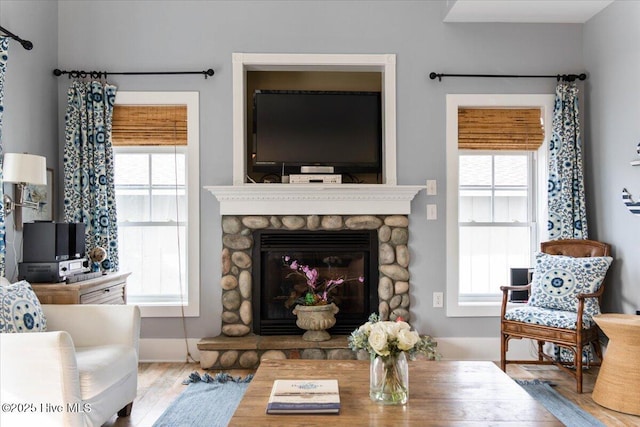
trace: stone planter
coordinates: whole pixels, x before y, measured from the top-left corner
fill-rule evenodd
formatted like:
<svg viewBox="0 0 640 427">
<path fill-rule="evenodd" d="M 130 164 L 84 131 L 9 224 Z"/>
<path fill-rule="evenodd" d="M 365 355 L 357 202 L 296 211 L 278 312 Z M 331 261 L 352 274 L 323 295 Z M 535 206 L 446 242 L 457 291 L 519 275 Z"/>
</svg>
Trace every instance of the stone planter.
<svg viewBox="0 0 640 427">
<path fill-rule="evenodd" d="M 326 341 L 330 339 L 330 335 L 326 330 L 335 325 L 336 321 L 335 316 L 339 311 L 338 307 L 332 303 L 327 305 L 311 306 L 298 305 L 294 308 L 293 312 L 297 317 L 296 325 L 302 329 L 306 330 L 302 337 L 303 340 L 315 342 L 322 341 Z"/>
</svg>

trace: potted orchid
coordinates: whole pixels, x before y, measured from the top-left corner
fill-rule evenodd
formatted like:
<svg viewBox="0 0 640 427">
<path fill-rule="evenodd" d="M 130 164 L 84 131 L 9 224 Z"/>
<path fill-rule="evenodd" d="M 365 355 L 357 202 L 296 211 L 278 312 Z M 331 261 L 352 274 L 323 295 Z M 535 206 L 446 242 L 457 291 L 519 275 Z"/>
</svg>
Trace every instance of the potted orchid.
<svg viewBox="0 0 640 427">
<path fill-rule="evenodd" d="M 332 293 L 341 285 L 350 281 L 357 281 L 364 284 L 364 277 L 350 278 L 339 277 L 328 279 L 321 279 L 317 268 L 311 268 L 310 266 L 299 263 L 298 260 L 293 259 L 287 255 L 283 257 L 283 261 L 292 271 L 285 277 L 289 278 L 297 276 L 303 279 L 306 283 L 306 290 L 294 300 L 296 304 L 310 306 L 327 305 L 332 302 Z"/>
<path fill-rule="evenodd" d="M 336 324 L 335 314 L 339 313 L 339 308 L 332 302 L 332 293 L 341 285 L 350 281 L 356 281 L 364 284 L 364 277 L 350 278 L 339 277 L 327 279 L 321 279 L 317 268 L 312 268 L 293 259 L 289 256 L 283 256 L 283 262 L 292 270 L 286 277 L 301 277 L 305 282 L 304 291 L 299 294 L 294 290 L 293 302 L 296 304 L 293 312 L 297 317 L 296 326 L 306 330 L 302 338 L 308 341 L 325 341 L 331 338 L 326 330 Z"/>
<path fill-rule="evenodd" d="M 369 353 L 371 359 L 370 374 L 370 398 L 377 403 L 388 404 L 405 404 L 408 399 L 408 371 L 407 356 L 413 360 L 420 354 L 430 360 L 435 360 L 441 358 L 436 350 L 437 344 L 430 336 L 420 335 L 406 322 L 401 318 L 395 321 L 382 321 L 376 313 L 370 316 L 368 321 L 353 332 L 348 339 L 350 348 L 355 351 L 364 350 Z"/>
</svg>

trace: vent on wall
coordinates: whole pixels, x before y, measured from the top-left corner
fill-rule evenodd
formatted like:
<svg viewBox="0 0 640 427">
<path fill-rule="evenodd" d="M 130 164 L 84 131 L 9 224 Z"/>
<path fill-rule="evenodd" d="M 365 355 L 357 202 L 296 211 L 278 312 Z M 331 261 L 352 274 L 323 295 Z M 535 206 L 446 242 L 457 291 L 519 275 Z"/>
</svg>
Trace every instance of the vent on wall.
<svg viewBox="0 0 640 427">
<path fill-rule="evenodd" d="M 335 249 L 336 247 L 347 246 L 351 249 L 355 250 L 360 249 L 369 249 L 371 244 L 371 233 L 359 231 L 353 232 L 346 231 L 332 232 L 319 231 L 317 232 L 309 231 L 311 232 L 298 231 L 294 233 L 288 232 L 281 233 L 270 230 L 270 232 L 259 235 L 261 249 L 284 249 L 291 250 L 313 248 L 318 250 L 327 249 Z"/>
</svg>

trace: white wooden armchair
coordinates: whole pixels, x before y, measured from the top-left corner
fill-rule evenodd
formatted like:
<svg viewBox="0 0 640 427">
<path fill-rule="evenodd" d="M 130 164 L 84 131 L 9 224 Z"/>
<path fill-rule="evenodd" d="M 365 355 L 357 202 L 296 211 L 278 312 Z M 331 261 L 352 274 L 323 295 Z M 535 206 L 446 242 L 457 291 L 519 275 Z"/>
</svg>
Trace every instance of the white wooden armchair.
<svg viewBox="0 0 640 427">
<path fill-rule="evenodd" d="M 0 415 L 0 426 L 100 426 L 117 412 L 121 416 L 129 416 L 137 390 L 137 373 L 140 320 L 140 312 L 138 306 L 114 305 L 42 305 L 47 322 L 47 332 L 11 333 L 0 334 L 0 378 L 3 409 Z M 14 404 L 19 406 L 5 408 L 5 404 Z"/>
</svg>

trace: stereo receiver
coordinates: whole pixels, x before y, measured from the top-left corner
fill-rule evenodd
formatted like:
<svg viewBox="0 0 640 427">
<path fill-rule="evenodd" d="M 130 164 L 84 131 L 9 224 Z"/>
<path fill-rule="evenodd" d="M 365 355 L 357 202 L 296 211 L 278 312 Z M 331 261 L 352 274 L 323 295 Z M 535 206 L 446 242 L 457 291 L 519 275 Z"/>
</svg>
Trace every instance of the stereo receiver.
<svg viewBox="0 0 640 427">
<path fill-rule="evenodd" d="M 335 184 L 341 184 L 342 180 L 342 176 L 339 174 L 322 174 L 318 175 L 312 174 L 291 174 L 289 182 L 292 184 L 305 184 L 312 183 Z"/>
<path fill-rule="evenodd" d="M 55 283 L 65 281 L 67 277 L 89 271 L 89 262 L 87 258 L 80 259 L 46 262 L 23 262 L 19 263 L 19 279 L 34 283 L 51 282 Z"/>
</svg>

